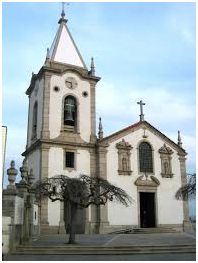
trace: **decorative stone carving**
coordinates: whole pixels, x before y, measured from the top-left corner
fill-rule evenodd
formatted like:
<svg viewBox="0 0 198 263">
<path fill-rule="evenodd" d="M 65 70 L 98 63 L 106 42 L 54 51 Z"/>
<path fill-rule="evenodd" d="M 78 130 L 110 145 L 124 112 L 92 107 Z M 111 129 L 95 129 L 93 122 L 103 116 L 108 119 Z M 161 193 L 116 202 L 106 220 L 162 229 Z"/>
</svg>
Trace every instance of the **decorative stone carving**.
<svg viewBox="0 0 198 263">
<path fill-rule="evenodd" d="M 33 169 L 30 169 L 30 172 L 28 178 L 28 182 L 30 186 L 32 186 L 34 182 L 35 178 L 33 173 Z"/>
<path fill-rule="evenodd" d="M 159 184 L 160 186 L 160 184 L 159 180 L 155 177 L 154 176 L 150 176 L 150 180 L 148 177 L 148 175 L 144 174 L 146 175 L 143 175 L 137 178 L 137 180 L 133 183 L 137 186 L 146 186 L 157 187 Z"/>
<path fill-rule="evenodd" d="M 22 180 L 21 179 L 20 184 L 27 184 L 28 173 L 28 169 L 26 159 L 25 160 L 24 158 L 22 167 L 20 167 L 21 176 Z"/>
<path fill-rule="evenodd" d="M 15 183 L 16 177 L 16 176 L 18 173 L 17 169 L 15 169 L 15 162 L 12 160 L 10 164 L 10 168 L 6 170 L 8 171 L 7 172 L 9 184 L 7 187 L 7 189 L 16 189 Z"/>
<path fill-rule="evenodd" d="M 143 132 L 144 132 L 142 136 L 142 138 L 146 139 L 147 137 L 148 139 L 148 135 L 146 135 L 146 127 L 143 127 Z"/>
<path fill-rule="evenodd" d="M 130 158 L 132 146 L 127 142 L 123 139 L 122 140 L 122 141 L 116 144 L 116 148 L 118 149 L 118 174 L 121 175 L 131 175 L 132 171 L 131 170 L 131 165 Z"/>
<path fill-rule="evenodd" d="M 168 178 L 172 178 L 173 177 L 171 161 L 172 157 L 171 156 L 173 153 L 172 149 L 170 147 L 166 146 L 165 142 L 164 144 L 159 150 L 161 161 L 161 173 L 162 177 Z"/>
</svg>

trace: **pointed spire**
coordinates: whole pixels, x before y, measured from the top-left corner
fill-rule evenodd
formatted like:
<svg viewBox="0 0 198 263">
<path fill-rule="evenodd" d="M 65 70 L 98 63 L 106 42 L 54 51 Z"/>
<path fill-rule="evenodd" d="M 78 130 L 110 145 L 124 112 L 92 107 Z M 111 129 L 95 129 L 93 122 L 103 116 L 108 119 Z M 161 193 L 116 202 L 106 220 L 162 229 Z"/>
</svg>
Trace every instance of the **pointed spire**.
<svg viewBox="0 0 198 263">
<path fill-rule="evenodd" d="M 80 53 L 70 32 L 66 24 L 67 20 L 65 17 L 64 2 L 63 5 L 60 21 L 59 19 L 59 26 L 56 34 L 50 49 L 49 52 L 49 59 L 51 63 L 55 62 L 73 65 L 87 69 L 87 68 Z"/>
<path fill-rule="evenodd" d="M 101 118 L 100 116 L 99 121 L 99 130 L 98 135 L 99 139 L 103 139 L 103 130 Z"/>
<path fill-rule="evenodd" d="M 48 66 L 49 65 L 50 55 L 50 51 L 48 47 L 47 50 L 46 58 L 45 62 L 45 66 Z"/>
<path fill-rule="evenodd" d="M 65 12 L 64 7 L 65 3 L 63 2 L 62 2 L 62 7 L 61 18 L 60 18 L 58 23 L 61 24 L 63 21 L 63 23 L 67 23 L 67 21 L 69 20 L 65 19 Z"/>
<path fill-rule="evenodd" d="M 182 149 L 182 142 L 180 134 L 180 131 L 178 131 L 178 147 L 179 145 Z"/>
<path fill-rule="evenodd" d="M 91 76 L 95 76 L 95 70 L 94 59 L 92 56 L 91 61 L 91 67 L 89 68 L 91 68 L 90 72 Z"/>
</svg>

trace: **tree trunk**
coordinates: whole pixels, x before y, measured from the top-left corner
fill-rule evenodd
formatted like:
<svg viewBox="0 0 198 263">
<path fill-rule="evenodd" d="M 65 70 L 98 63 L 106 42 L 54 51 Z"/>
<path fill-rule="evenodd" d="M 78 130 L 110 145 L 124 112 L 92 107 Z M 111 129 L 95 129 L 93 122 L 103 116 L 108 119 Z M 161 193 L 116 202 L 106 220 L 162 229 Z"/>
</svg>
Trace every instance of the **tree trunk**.
<svg viewBox="0 0 198 263">
<path fill-rule="evenodd" d="M 70 204 L 70 220 L 69 235 L 69 239 L 68 244 L 75 244 L 75 240 L 76 226 L 76 220 L 77 208 L 77 204 L 71 203 Z"/>
</svg>

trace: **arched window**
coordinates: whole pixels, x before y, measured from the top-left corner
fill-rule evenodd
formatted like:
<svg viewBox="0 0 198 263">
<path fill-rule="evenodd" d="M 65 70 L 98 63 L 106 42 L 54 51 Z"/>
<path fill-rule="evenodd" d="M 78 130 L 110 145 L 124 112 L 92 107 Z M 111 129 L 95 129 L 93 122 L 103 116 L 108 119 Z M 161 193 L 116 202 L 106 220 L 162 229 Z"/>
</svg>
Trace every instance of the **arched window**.
<svg viewBox="0 0 198 263">
<path fill-rule="evenodd" d="M 36 138 L 37 136 L 37 121 L 38 109 L 38 105 L 36 101 L 33 108 L 33 112 L 32 127 L 32 139 Z"/>
<path fill-rule="evenodd" d="M 77 120 L 77 110 L 76 99 L 72 96 L 67 96 L 64 101 L 64 125 L 72 126 L 76 126 Z"/>
<path fill-rule="evenodd" d="M 153 172 L 153 164 L 152 153 L 152 149 L 149 143 L 145 142 L 142 142 L 139 146 L 139 162 L 140 172 Z"/>
</svg>

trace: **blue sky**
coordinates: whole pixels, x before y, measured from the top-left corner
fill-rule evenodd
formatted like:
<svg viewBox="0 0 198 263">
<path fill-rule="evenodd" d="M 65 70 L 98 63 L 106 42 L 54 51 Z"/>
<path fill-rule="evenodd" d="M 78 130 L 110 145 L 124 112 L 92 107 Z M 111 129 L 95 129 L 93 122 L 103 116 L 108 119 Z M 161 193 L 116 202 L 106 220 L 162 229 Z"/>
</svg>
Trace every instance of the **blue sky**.
<svg viewBox="0 0 198 263">
<path fill-rule="evenodd" d="M 91 56 L 95 57 L 96 74 L 102 78 L 97 87 L 97 119 L 101 115 L 105 136 L 109 134 L 134 123 L 139 120 L 139 106 L 135 103 L 141 99 L 147 104 L 144 108 L 145 119 L 162 132 L 177 143 L 177 131 L 180 130 L 184 147 L 188 153 L 187 171 L 191 173 L 195 171 L 195 3 L 158 3 L 71 3 L 66 9 L 66 15 L 69 20 L 68 26 L 88 68 Z M 3 3 L 2 43 L 3 47 L 3 124 L 8 127 L 7 149 L 6 156 L 6 169 L 11 159 L 15 159 L 18 168 L 22 161 L 21 153 L 25 150 L 27 131 L 28 97 L 24 94 L 29 85 L 32 72 L 37 73 L 44 62 L 47 48 L 51 45 L 56 32 L 61 11 L 60 3 L 53 3 L 24 2 L 20 3 Z"/>
</svg>

